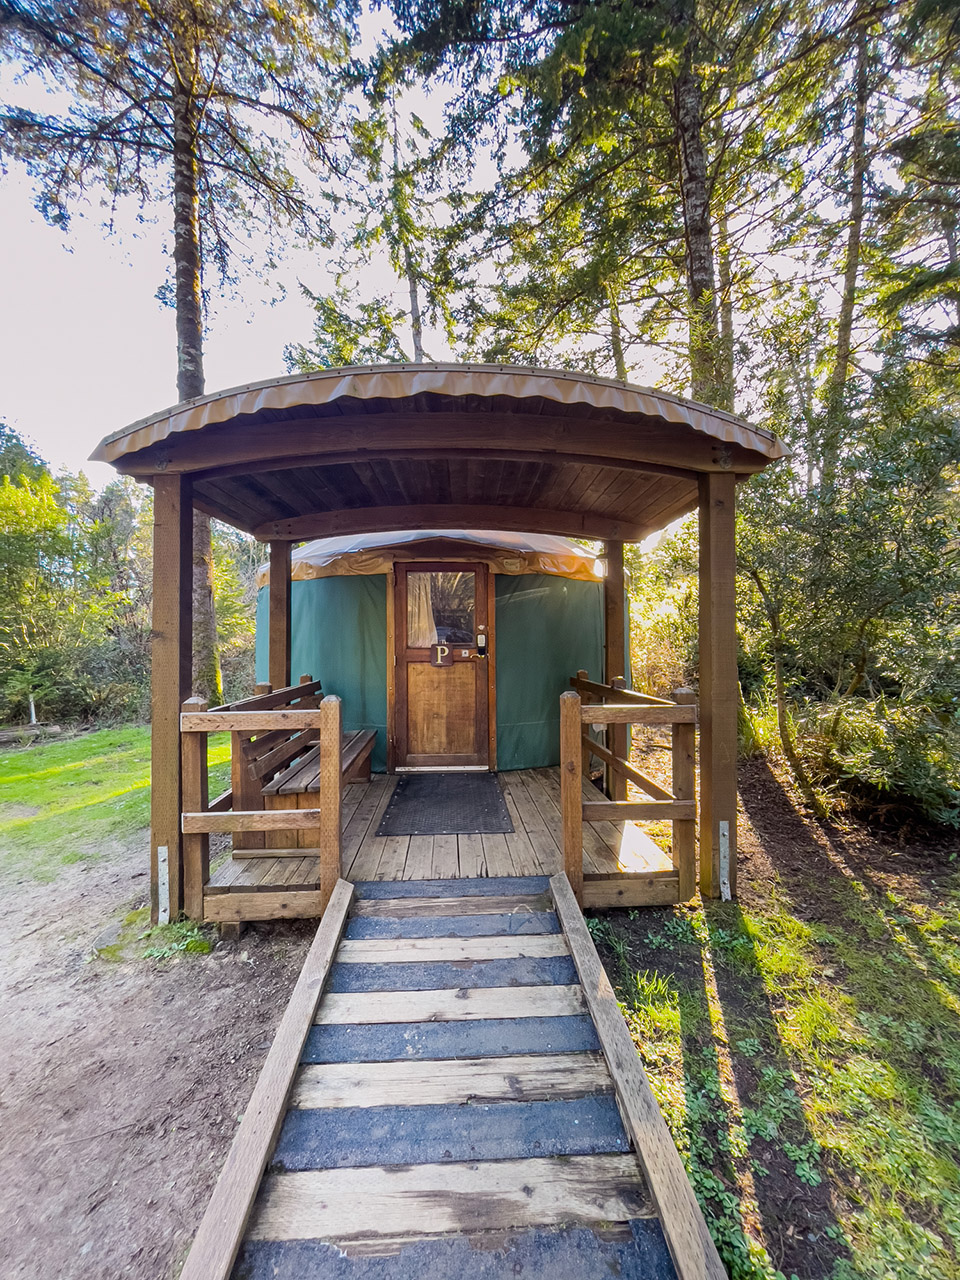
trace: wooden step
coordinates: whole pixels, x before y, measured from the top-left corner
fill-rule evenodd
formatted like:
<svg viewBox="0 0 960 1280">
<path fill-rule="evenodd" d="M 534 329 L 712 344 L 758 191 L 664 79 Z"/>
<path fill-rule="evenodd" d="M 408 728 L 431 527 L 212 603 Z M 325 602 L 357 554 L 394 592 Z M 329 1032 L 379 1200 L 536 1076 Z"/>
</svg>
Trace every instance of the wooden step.
<svg viewBox="0 0 960 1280">
<path fill-rule="evenodd" d="M 567 986 L 482 988 L 434 991 L 377 991 L 358 993 L 331 993 L 324 996 L 315 1018 L 317 1025 L 380 1023 L 461 1021 L 497 1018 L 555 1017 L 582 1014 L 587 1010 L 580 985 Z"/>
<path fill-rule="evenodd" d="M 332 1063 L 303 1066 L 298 1076 L 289 1105 L 297 1108 L 415 1106 L 576 1097 L 612 1091 L 612 1082 L 601 1054 L 595 1053 L 573 1053 L 448 1060 L 439 1071 L 434 1061 L 395 1061 L 380 1063 Z"/>
<path fill-rule="evenodd" d="M 339 1245 L 360 1238 L 437 1235 L 449 1232 L 577 1223 L 611 1223 L 652 1215 L 653 1209 L 634 1158 L 628 1154 L 417 1166 L 406 1168 L 356 1168 L 269 1175 L 247 1233 L 252 1240 L 322 1239 Z"/>
</svg>

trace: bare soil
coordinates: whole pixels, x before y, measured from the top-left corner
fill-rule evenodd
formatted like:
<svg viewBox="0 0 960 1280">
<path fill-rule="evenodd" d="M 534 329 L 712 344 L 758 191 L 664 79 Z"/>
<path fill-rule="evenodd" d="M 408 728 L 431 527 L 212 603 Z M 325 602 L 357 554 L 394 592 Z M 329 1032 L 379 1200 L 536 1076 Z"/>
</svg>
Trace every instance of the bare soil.
<svg viewBox="0 0 960 1280">
<path fill-rule="evenodd" d="M 113 1280 L 117 1277 L 172 1280 L 181 1266 L 313 936 L 309 922 L 249 927 L 239 944 L 218 943 L 211 955 L 187 954 L 174 959 L 109 961 L 95 956 L 94 943 L 105 930 L 143 902 L 147 884 L 146 832 L 90 861 L 65 867 L 51 885 L 10 877 L 0 883 L 3 911 L 0 929 L 0 1277 L 4 1280 Z M 841 830 L 814 823 L 800 814 L 785 781 L 759 761 L 742 765 L 741 899 L 750 902 L 775 876 L 792 889 L 798 913 L 823 918 L 812 883 L 839 864 L 867 882 L 933 896 L 951 849 L 920 838 L 902 843 L 852 825 Z M 781 1236 L 783 1269 L 811 1277 L 825 1274 L 836 1255 L 819 1231 L 830 1213 L 822 1195 L 797 1194 L 771 1151 L 767 1226 Z M 821 1252 L 800 1246 L 813 1227 L 822 1243 Z M 657 752 L 647 751 L 644 766 L 655 770 Z"/>
<path fill-rule="evenodd" d="M 144 901 L 146 889 L 146 838 L 143 834 L 92 862 L 69 865 L 51 885 L 9 878 L 0 883 L 3 905 L 0 952 L 0 1272 L 4 1280 L 114 1280 L 118 1277 L 166 1280 L 178 1273 L 314 933 L 309 923 L 248 928 L 239 944 L 218 943 L 210 955 L 188 954 L 166 960 L 109 961 L 95 956 L 92 945 L 102 932 Z"/>
</svg>

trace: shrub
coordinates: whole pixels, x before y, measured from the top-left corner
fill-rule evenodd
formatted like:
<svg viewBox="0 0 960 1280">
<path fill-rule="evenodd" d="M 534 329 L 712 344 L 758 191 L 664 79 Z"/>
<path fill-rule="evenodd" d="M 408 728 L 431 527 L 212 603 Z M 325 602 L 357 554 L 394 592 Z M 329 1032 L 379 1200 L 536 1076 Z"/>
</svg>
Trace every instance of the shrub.
<svg viewBox="0 0 960 1280">
<path fill-rule="evenodd" d="M 927 706 L 853 698 L 809 709 L 800 719 L 801 747 L 812 770 L 820 774 L 820 780 L 838 788 L 849 800 L 852 807 L 886 819 L 918 818 L 960 829 L 960 725 L 956 717 L 937 717 Z"/>
</svg>

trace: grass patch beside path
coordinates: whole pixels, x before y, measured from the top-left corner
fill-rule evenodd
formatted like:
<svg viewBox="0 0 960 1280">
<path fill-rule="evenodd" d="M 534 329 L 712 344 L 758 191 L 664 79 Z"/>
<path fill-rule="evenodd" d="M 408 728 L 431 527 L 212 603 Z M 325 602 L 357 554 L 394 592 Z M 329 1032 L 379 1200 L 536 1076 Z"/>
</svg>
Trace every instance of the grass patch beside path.
<svg viewBox="0 0 960 1280">
<path fill-rule="evenodd" d="M 922 873 L 882 875 L 829 836 L 804 850 L 804 862 L 769 866 L 741 886 L 741 904 L 710 903 L 705 909 L 617 912 L 589 921 L 641 1056 L 733 1280 L 796 1276 L 801 1280 L 955 1280 L 960 1273 L 960 875 L 931 863 Z"/>
<path fill-rule="evenodd" d="M 94 860 L 106 854 L 111 843 L 128 837 L 149 825 L 150 785 L 150 727 L 94 730 L 49 744 L 0 752 L 0 873 L 15 871 L 43 881 L 54 879 L 58 866 L 82 860 Z M 217 735 L 210 738 L 210 784 L 212 794 L 226 786 L 229 773 L 229 736 Z"/>
</svg>

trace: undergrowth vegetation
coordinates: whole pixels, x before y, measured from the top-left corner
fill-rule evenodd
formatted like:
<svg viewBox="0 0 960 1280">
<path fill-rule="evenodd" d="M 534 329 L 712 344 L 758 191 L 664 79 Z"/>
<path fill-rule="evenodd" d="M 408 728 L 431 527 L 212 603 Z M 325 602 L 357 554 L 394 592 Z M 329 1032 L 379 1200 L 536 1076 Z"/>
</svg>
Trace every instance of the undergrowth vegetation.
<svg viewBox="0 0 960 1280">
<path fill-rule="evenodd" d="M 905 893 L 856 875 L 837 849 L 801 875 L 750 888 L 750 906 L 710 903 L 705 909 L 616 913 L 590 922 L 651 1081 L 732 1280 L 820 1280 L 954 1280 L 960 1262 L 960 876 L 944 873 L 941 884 Z"/>
<path fill-rule="evenodd" d="M 737 615 L 741 753 L 770 754 L 787 761 L 809 807 L 822 816 L 845 811 L 899 832 L 924 826 L 960 830 L 960 689 L 954 657 L 960 638 L 960 559 L 956 556 L 957 475 L 946 448 L 933 449 L 921 468 L 912 454 L 912 438 L 893 405 L 887 433 L 862 440 L 857 460 L 830 490 L 805 491 L 785 468 L 755 478 L 744 491 L 737 529 Z M 631 659 L 635 686 L 663 696 L 682 684 L 697 686 L 697 530 L 690 519 L 651 551 L 631 550 Z M 943 429 L 944 439 L 955 439 L 956 425 Z"/>
</svg>

